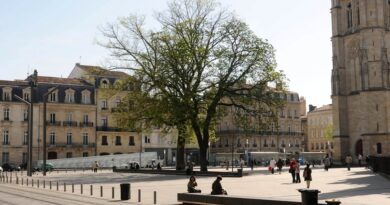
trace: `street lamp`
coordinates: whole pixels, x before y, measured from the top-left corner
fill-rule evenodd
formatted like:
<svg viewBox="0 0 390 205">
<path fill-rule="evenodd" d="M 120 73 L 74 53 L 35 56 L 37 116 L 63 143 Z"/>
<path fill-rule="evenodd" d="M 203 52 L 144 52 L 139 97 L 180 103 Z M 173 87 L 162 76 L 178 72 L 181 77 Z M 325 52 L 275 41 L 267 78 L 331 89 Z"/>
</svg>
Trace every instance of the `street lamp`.
<svg viewBox="0 0 390 205">
<path fill-rule="evenodd" d="M 48 95 L 55 91 L 59 86 L 59 85 L 57 86 L 43 95 L 43 176 L 46 176 L 46 168 L 47 150 L 46 144 L 47 138 L 46 128 L 47 126 L 46 118 L 47 106 L 47 99 Z"/>
<path fill-rule="evenodd" d="M 30 94 L 30 102 L 27 101 L 20 97 L 16 95 L 14 95 L 17 99 L 26 104 L 29 105 L 29 111 L 28 122 L 29 120 L 28 127 L 28 135 L 29 133 L 28 140 L 28 151 L 27 170 L 27 176 L 32 176 L 32 162 L 33 142 L 33 110 L 34 92 L 34 88 L 37 87 L 38 75 L 38 74 L 37 70 L 34 70 L 34 73 L 28 77 L 28 85 L 29 83 L 31 93 Z"/>
</svg>

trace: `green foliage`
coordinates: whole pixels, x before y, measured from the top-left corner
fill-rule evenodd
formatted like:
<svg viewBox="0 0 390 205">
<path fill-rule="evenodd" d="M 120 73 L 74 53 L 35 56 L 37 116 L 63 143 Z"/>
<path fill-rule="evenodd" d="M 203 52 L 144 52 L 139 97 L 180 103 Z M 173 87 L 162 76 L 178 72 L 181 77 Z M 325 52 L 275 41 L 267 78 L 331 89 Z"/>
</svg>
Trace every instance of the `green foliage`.
<svg viewBox="0 0 390 205">
<path fill-rule="evenodd" d="M 125 18 L 121 18 L 117 24 L 108 24 L 102 31 L 108 41 L 101 44 L 111 50 L 112 55 L 123 62 L 127 63 L 142 86 L 139 92 L 135 92 L 128 99 L 134 102 L 134 111 L 129 112 L 124 124 L 130 126 L 137 125 L 140 120 L 144 124 L 172 126 L 190 126 L 199 144 L 202 165 L 204 171 L 206 153 L 210 138 L 215 138 L 216 127 L 220 119 L 225 117 L 229 108 L 234 108 L 232 113 L 243 128 L 248 129 L 248 125 L 253 122 L 259 126 L 264 126 L 270 121 L 275 121 L 279 109 L 285 101 L 279 95 L 284 92 L 286 87 L 286 80 L 283 73 L 275 70 L 276 66 L 273 46 L 266 41 L 256 36 L 243 21 L 239 19 L 232 13 L 220 8 L 214 0 L 174 0 L 168 4 L 168 10 L 157 15 L 157 20 L 160 24 L 160 28 L 149 32 L 143 25 L 144 17 L 132 16 Z"/>
</svg>

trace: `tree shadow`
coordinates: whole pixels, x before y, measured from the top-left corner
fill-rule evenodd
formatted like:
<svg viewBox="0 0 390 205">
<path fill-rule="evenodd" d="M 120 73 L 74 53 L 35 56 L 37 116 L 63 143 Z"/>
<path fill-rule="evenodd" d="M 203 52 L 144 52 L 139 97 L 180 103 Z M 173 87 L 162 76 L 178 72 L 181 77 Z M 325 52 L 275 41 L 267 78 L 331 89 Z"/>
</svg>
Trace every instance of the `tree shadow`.
<svg viewBox="0 0 390 205">
<path fill-rule="evenodd" d="M 338 182 L 328 183 L 329 187 L 336 184 L 346 184 L 359 186 L 360 187 L 346 189 L 342 190 L 338 190 L 333 192 L 323 193 L 320 194 L 319 197 L 320 200 L 325 200 L 329 199 L 349 197 L 370 195 L 377 194 L 388 195 L 390 199 L 390 185 L 389 180 L 379 175 L 371 173 L 368 169 L 363 171 L 355 171 L 348 174 L 351 176 L 361 175 L 361 177 L 349 178 L 337 181 Z"/>
</svg>

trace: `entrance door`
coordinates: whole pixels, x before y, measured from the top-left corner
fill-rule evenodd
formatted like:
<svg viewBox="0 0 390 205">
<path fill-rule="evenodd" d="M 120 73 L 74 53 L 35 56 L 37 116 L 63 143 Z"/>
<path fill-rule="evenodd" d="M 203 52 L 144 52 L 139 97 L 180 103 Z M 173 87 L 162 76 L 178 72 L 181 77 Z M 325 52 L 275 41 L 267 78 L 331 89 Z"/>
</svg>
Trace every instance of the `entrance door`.
<svg viewBox="0 0 390 205">
<path fill-rule="evenodd" d="M 57 159 L 57 153 L 55 152 L 48 152 L 48 157 L 49 161 L 51 159 Z"/>
<path fill-rule="evenodd" d="M 357 141 L 355 147 L 355 156 L 358 156 L 359 154 L 363 156 L 363 143 L 361 139 Z"/>
</svg>

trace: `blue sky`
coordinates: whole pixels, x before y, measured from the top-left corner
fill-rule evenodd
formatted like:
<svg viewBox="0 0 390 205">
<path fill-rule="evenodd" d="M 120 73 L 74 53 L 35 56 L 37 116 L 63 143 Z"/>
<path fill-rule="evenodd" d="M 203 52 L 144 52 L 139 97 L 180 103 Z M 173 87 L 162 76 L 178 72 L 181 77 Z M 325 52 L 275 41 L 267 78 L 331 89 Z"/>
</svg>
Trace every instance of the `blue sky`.
<svg viewBox="0 0 390 205">
<path fill-rule="evenodd" d="M 107 65 L 108 51 L 96 44 L 96 40 L 103 38 L 98 28 L 108 22 L 114 22 L 119 17 L 135 14 L 145 15 L 148 20 L 152 21 L 154 12 L 166 9 L 166 0 L 63 0 L 59 1 L 49 0 L 0 0 L 0 80 L 24 79 L 33 69 L 37 69 L 40 75 L 61 77 L 67 77 L 76 62 L 92 65 Z M 330 0 L 301 0 L 297 1 L 285 0 L 219 0 L 222 6 L 234 10 L 237 15 L 244 20 L 257 35 L 268 40 L 275 47 L 278 69 L 283 70 L 289 79 L 290 90 L 295 91 L 306 98 L 308 104 L 313 104 L 318 106 L 331 103 L 330 94 L 330 77 L 332 66 L 331 55 L 331 33 Z"/>
</svg>

